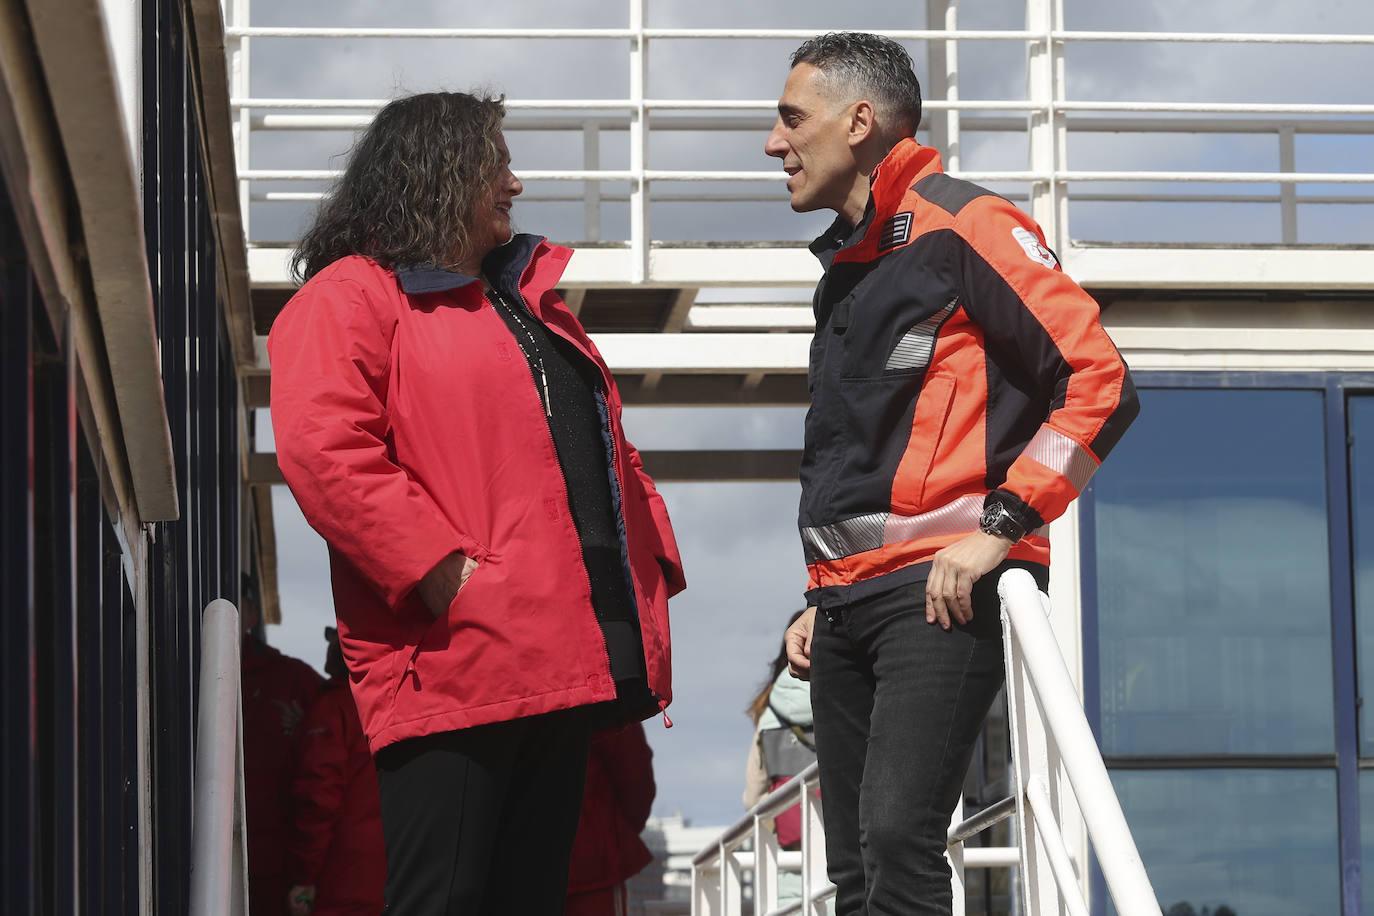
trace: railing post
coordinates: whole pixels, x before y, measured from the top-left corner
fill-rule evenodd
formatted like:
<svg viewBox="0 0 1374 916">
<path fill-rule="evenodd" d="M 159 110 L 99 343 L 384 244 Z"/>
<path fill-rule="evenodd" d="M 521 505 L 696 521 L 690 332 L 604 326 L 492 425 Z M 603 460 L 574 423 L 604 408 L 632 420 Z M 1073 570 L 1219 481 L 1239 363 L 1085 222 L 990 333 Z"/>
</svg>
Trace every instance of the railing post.
<svg viewBox="0 0 1374 916">
<path fill-rule="evenodd" d="M 230 63 L 230 99 L 245 99 L 251 97 L 250 61 L 250 38 L 233 33 L 228 40 Z M 251 129 L 251 110 L 245 107 L 233 114 L 233 135 L 237 170 L 241 175 L 250 169 Z M 227 0 L 229 7 L 229 25 L 233 30 L 250 26 L 251 13 L 250 0 Z M 250 182 L 240 178 L 239 185 L 240 217 L 245 243 L 251 246 L 250 221 Z"/>
<path fill-rule="evenodd" d="M 647 111 L 645 104 L 648 70 L 648 43 L 644 33 L 646 0 L 629 0 L 629 26 L 636 34 L 631 40 L 630 57 L 630 98 L 632 105 L 630 129 L 630 169 L 633 174 L 630 195 L 630 219 L 631 283 L 642 283 L 648 279 L 650 254 L 649 233 L 649 188 L 644 176 L 647 165 L 649 142 Z"/>
<path fill-rule="evenodd" d="M 964 842 L 950 843 L 946 848 L 946 857 L 951 867 L 951 888 L 952 912 L 961 913 L 965 912 L 966 880 L 964 864 Z M 963 802 L 962 797 L 956 802 L 951 821 L 951 828 L 963 822 Z"/>
<path fill-rule="evenodd" d="M 778 864 L 779 846 L 775 830 L 767 826 L 766 819 L 756 815 L 754 819 L 753 842 L 755 859 L 753 879 L 755 913 L 763 913 L 777 906 L 779 894 L 778 883 L 779 869 Z"/>
<path fill-rule="evenodd" d="M 928 43 L 929 98 L 941 96 L 950 103 L 958 101 L 958 39 L 948 39 Z M 940 151 L 947 171 L 956 172 L 960 169 L 960 113 L 953 108 L 939 112 L 932 112 L 927 119 L 931 145 Z M 927 9 L 927 27 L 932 30 L 941 29 L 951 32 L 957 30 L 957 10 L 960 0 L 930 0 Z"/>
<path fill-rule="evenodd" d="M 203 617 L 194 788 L 192 869 L 189 911 L 193 916 L 225 916 L 245 913 L 246 862 L 243 811 L 240 670 L 240 627 L 238 609 L 222 598 L 209 603 Z"/>
<path fill-rule="evenodd" d="M 1064 64 L 1062 43 L 1054 39 L 1053 32 L 1063 28 L 1062 0 L 1026 0 L 1026 23 L 1028 31 L 1039 33 L 1041 37 L 1030 41 L 1028 47 L 1028 88 L 1030 100 L 1038 106 L 1029 114 L 1029 169 L 1047 177 L 1033 180 L 1030 191 L 1030 213 L 1043 229 L 1049 245 L 1061 254 L 1068 244 L 1067 211 L 1067 189 L 1057 176 L 1066 169 L 1067 126 L 1064 113 L 1056 107 L 1064 92 Z"/>
<path fill-rule="evenodd" d="M 1284 244 L 1296 244 L 1298 239 L 1297 187 L 1295 183 L 1287 182 L 1280 185 L 1281 216 L 1281 237 Z M 1291 126 L 1286 126 L 1279 129 L 1279 162 L 1280 172 L 1289 173 L 1296 171 L 1295 154 L 1295 129 Z"/>
<path fill-rule="evenodd" d="M 601 185 L 599 181 L 592 180 L 584 183 L 584 240 L 591 242 L 601 241 Z M 589 171 L 600 170 L 600 139 L 599 128 L 595 121 L 588 120 L 583 123 L 583 168 Z"/>
<path fill-rule="evenodd" d="M 802 787 L 801 798 L 802 862 L 802 875 L 803 913 L 823 916 L 827 911 L 825 902 L 811 902 L 814 894 L 828 883 L 828 864 L 825 846 L 822 801 L 818 793 L 819 773 L 813 773 Z"/>
<path fill-rule="evenodd" d="M 1030 574 L 1022 570 L 1010 570 L 999 579 L 1004 635 L 1016 673 L 1008 672 L 1008 699 L 1013 718 L 1011 727 L 1025 729 L 1029 715 L 1038 709 L 1040 733 L 1052 733 L 1114 903 L 1122 916 L 1159 916 L 1161 912 L 1078 696 L 1045 613 L 1047 605 Z M 1023 758 L 1027 757 L 1025 738 L 1013 743 L 1013 759 L 1023 809 L 1029 778 Z M 1041 839 L 1022 825 L 1020 843 L 1023 852 Z M 1036 916 L 1044 912 L 1033 898 L 1025 902 L 1027 913 Z M 1053 799 L 1050 813 L 1058 813 L 1058 801 Z M 1012 692 L 1015 687 L 1018 696 L 1014 706 Z"/>
<path fill-rule="evenodd" d="M 1035 778 L 1048 782 L 1050 757 L 1047 737 L 1031 684 L 1029 672 L 1008 612 L 1004 605 L 1002 617 L 1006 670 L 1006 693 L 1011 736 L 1014 788 L 1017 803 L 1015 819 L 1020 857 L 1020 885 L 1023 891 L 1023 905 L 1029 916 L 1047 916 L 1058 911 L 1058 893 L 1048 865 L 1046 849 L 1032 822 L 1033 813 L 1027 803 L 1027 788 Z"/>
</svg>

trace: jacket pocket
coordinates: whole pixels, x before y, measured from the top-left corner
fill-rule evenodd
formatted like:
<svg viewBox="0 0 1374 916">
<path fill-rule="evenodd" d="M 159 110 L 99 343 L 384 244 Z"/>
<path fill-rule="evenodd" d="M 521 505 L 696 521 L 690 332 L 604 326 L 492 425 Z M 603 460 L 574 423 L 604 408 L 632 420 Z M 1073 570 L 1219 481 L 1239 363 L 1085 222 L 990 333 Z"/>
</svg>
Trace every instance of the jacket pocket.
<svg viewBox="0 0 1374 916">
<path fill-rule="evenodd" d="M 415 690 L 421 689 L 417 661 L 422 651 L 431 650 L 440 650 L 446 647 L 452 631 L 452 626 L 465 597 L 470 594 L 473 581 L 487 567 L 487 554 L 480 558 L 473 556 L 479 562 L 456 592 L 443 614 L 426 623 L 421 624 L 416 636 L 414 646 L 402 653 L 405 663 L 396 681 L 395 691 L 398 695 L 409 681 Z"/>
<path fill-rule="evenodd" d="M 937 372 L 928 378 L 922 388 L 915 408 L 910 435 L 893 481 L 892 504 L 894 511 L 910 514 L 915 514 L 925 509 L 926 485 L 942 440 L 954 397 L 956 383 L 953 374 Z"/>
</svg>

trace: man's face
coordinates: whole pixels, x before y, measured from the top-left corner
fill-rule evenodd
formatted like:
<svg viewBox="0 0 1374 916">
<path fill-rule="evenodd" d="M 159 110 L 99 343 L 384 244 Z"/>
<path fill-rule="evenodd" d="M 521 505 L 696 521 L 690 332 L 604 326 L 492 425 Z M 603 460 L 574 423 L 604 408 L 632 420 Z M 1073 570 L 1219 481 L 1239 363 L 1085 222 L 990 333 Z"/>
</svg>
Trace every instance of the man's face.
<svg viewBox="0 0 1374 916">
<path fill-rule="evenodd" d="M 765 144 L 765 153 L 782 160 L 793 210 L 803 212 L 826 208 L 841 212 L 860 174 L 849 142 L 850 106 L 839 106 L 825 94 L 821 71 L 813 65 L 801 62 L 791 70 L 778 103 L 779 116 Z"/>
</svg>

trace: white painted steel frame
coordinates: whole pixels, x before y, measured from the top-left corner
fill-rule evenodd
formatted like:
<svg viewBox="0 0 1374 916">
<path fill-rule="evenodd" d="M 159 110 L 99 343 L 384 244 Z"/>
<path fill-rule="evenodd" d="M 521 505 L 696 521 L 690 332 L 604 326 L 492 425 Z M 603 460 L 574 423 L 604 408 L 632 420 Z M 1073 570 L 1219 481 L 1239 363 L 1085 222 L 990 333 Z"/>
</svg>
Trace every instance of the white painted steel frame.
<svg viewBox="0 0 1374 916">
<path fill-rule="evenodd" d="M 1346 105 L 1066 100 L 1063 50 L 1067 42 L 1250 44 L 1374 46 L 1374 35 L 1091 31 L 1063 29 L 1062 0 L 1026 0 L 1024 29 L 970 30 L 957 28 L 957 2 L 942 0 L 928 10 L 928 29 L 884 30 L 892 39 L 935 42 L 932 64 L 944 64 L 931 78 L 941 89 L 926 102 L 926 110 L 944 116 L 938 127 L 951 170 L 973 181 L 1028 183 L 1031 187 L 1029 208 L 1060 252 L 1069 246 L 1067 211 L 1070 184 L 1100 182 L 1277 183 L 1282 237 L 1290 242 L 1296 239 L 1296 221 L 1298 184 L 1371 184 L 1374 174 L 1294 172 L 1293 136 L 1304 129 L 1294 124 L 1268 125 L 1279 145 L 1279 172 L 1155 171 L 1072 171 L 1067 168 L 1067 132 L 1091 129 L 1067 118 L 1068 112 L 1307 115 L 1374 117 L 1374 104 Z M 629 0 L 627 28 L 585 29 L 252 27 L 248 0 L 224 0 L 229 6 L 229 35 L 245 218 L 252 182 L 333 179 L 336 171 L 252 169 L 248 160 L 248 137 L 254 129 L 268 129 L 264 111 L 297 109 L 376 110 L 386 99 L 270 99 L 251 96 L 248 43 L 253 38 L 383 39 L 396 38 L 465 39 L 626 40 L 629 45 L 629 98 L 507 100 L 510 111 L 620 111 L 628 118 L 630 169 L 599 170 L 597 136 L 604 119 L 565 127 L 584 131 L 584 169 L 521 172 L 525 181 L 581 181 L 588 240 L 600 238 L 599 211 L 602 181 L 628 182 L 631 212 L 628 260 L 618 281 L 632 285 L 655 281 L 649 212 L 652 182 L 780 182 L 781 172 L 654 170 L 647 163 L 651 112 L 688 111 L 772 111 L 774 99 L 653 99 L 646 96 L 650 42 L 656 40 L 805 39 L 814 33 L 807 29 L 655 29 L 646 27 L 646 0 Z M 1031 160 L 1025 170 L 960 172 L 960 113 L 979 111 L 1019 111 L 1027 113 Z M 1028 99 L 964 100 L 958 96 L 958 42 L 967 40 L 1025 42 L 1028 56 Z M 1142 192 L 1135 195 L 1083 195 L 1083 199 L 1127 201 L 1164 198 Z M 255 199 L 308 200 L 307 192 L 270 192 Z M 1322 203 L 1365 203 L 1366 198 L 1330 194 Z M 1170 198 L 1198 202 L 1232 199 L 1224 195 L 1190 195 Z M 1225 126 L 1179 123 L 1177 131 L 1209 131 Z M 1269 202 L 1270 195 L 1246 195 L 1246 202 Z M 292 122 L 291 129 L 314 129 L 308 120 Z M 339 129 L 339 122 L 318 121 L 318 129 Z M 693 285 L 710 285 L 714 279 L 708 272 Z M 351 115 L 350 127 L 365 122 L 365 117 Z M 759 199 L 753 194 L 719 199 Z"/>
<path fill-rule="evenodd" d="M 1049 621 L 1049 602 L 1026 571 L 1005 572 L 998 583 L 1007 671 L 1007 695 L 1016 791 L 1012 798 L 962 821 L 958 809 L 948 834 L 954 912 L 963 912 L 966 868 L 1018 866 L 1024 908 L 1028 916 L 1047 916 L 1065 911 L 1071 916 L 1087 916 L 1087 882 L 1078 874 L 1061 825 L 1082 817 L 1118 912 L 1125 916 L 1160 916 L 1160 910 Z M 775 916 L 793 913 L 821 913 L 820 905 L 836 891 L 826 880 L 818 767 L 815 763 L 767 796 L 693 858 L 692 916 L 739 916 L 743 911 L 743 871 L 754 871 L 754 911 Z M 790 857 L 779 851 L 771 823 L 777 815 L 799 802 L 802 807 L 802 852 Z M 1015 817 L 1019 847 L 965 847 L 965 840 L 1010 817 Z M 776 883 L 779 870 L 801 870 L 803 887 L 801 901 L 779 908 Z M 1076 805 L 1062 797 L 1061 771 L 1067 774 Z"/>
</svg>

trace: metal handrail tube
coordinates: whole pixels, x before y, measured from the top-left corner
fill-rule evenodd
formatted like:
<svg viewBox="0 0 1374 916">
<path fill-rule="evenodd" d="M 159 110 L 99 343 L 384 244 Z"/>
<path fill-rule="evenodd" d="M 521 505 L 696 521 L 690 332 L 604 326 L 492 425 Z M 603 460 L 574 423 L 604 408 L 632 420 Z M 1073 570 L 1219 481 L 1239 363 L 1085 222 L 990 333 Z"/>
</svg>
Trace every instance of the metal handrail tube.
<svg viewBox="0 0 1374 916">
<path fill-rule="evenodd" d="M 1001 575 L 998 585 L 1003 611 L 1021 648 L 1033 693 L 1049 733 L 1062 754 L 1062 760 L 1113 900 L 1122 916 L 1159 916 L 1159 906 L 1070 676 L 1060 652 L 1035 581 L 1027 571 L 1013 569 Z"/>
<path fill-rule="evenodd" d="M 1052 873 L 1060 890 L 1060 895 L 1071 916 L 1090 916 L 1076 884 L 1076 875 L 1062 833 L 1054 816 L 1054 808 L 1042 779 L 1035 777 L 1028 782 L 1026 789 L 1026 801 L 1032 814 L 1031 821 L 1044 846 Z"/>
<path fill-rule="evenodd" d="M 1085 194 L 1074 194 L 1075 202 L 1235 203 L 1277 204 L 1283 200 L 1279 194 L 1215 194 L 1111 193 Z M 654 203 L 754 203 L 775 202 L 780 199 L 777 194 L 678 194 L 664 193 L 654 195 Z M 1365 205 L 1374 203 L 1374 195 L 1298 195 L 1295 201 L 1299 205 Z M 269 191 L 252 193 L 249 198 L 254 201 L 297 202 L 311 202 L 321 200 L 326 192 L 320 191 Z M 582 203 L 586 195 L 527 193 L 521 195 L 521 202 Z M 629 201 L 629 194 L 622 192 L 601 193 L 600 200 L 604 203 L 623 203 Z M 1002 196 L 1016 201 L 1018 195 L 1002 192 Z"/>
<path fill-rule="evenodd" d="M 225 916 L 243 913 L 247 875 L 243 843 L 241 704 L 240 683 L 240 627 L 238 610 L 228 600 L 216 599 L 207 606 L 203 614 L 193 818 L 192 860 L 189 911 L 193 916 Z"/>
<path fill-rule="evenodd" d="M 1201 171 L 1197 172 L 1131 171 L 997 171 L 971 170 L 957 173 L 957 177 L 975 181 L 1044 181 L 1052 179 L 1063 182 L 1188 182 L 1310 184 L 1374 184 L 1374 173 L 1262 172 Z M 645 169 L 641 175 L 644 181 L 715 182 L 783 182 L 789 177 L 781 171 L 702 171 Z M 517 175 L 523 181 L 622 181 L 637 182 L 641 176 L 630 170 L 518 170 Z M 239 173 L 240 180 L 250 181 L 315 181 L 332 180 L 343 174 L 340 169 L 298 170 L 246 169 Z"/>
<path fill-rule="evenodd" d="M 306 38 L 339 39 L 377 38 L 468 39 L 564 39 L 573 40 L 643 38 L 658 40 L 752 40 L 769 39 L 804 40 L 815 36 L 815 29 L 697 29 L 667 28 L 634 30 L 629 28 L 579 29 L 416 28 L 352 27 L 230 27 L 226 29 L 226 38 Z M 1299 34 L 1278 33 L 1159 32 L 1095 31 L 1052 29 L 1048 34 L 1050 40 L 1068 42 L 1194 43 L 1310 45 L 1374 45 L 1374 35 L 1351 33 Z M 921 29 L 917 30 L 875 30 L 880 34 L 895 40 L 1043 41 L 1048 35 L 1038 30 Z"/>
<path fill-rule="evenodd" d="M 818 764 L 813 763 L 764 797 L 742 817 L 733 824 L 723 830 L 712 844 L 698 853 L 691 859 L 694 866 L 704 862 L 716 855 L 719 850 L 739 845 L 748 839 L 752 832 L 756 818 L 773 817 L 795 804 L 803 789 L 808 785 L 818 780 Z"/>
<path fill-rule="evenodd" d="M 762 39 L 805 40 L 815 36 L 816 30 L 800 29 L 687 29 L 681 28 L 527 29 L 462 28 L 318 27 L 258 26 L 226 28 L 227 38 L 309 38 L 332 39 L 384 38 L 437 39 L 622 39 L 639 37 L 656 40 L 758 40 Z M 978 30 L 974 29 L 924 30 L 874 30 L 878 34 L 897 40 L 953 40 L 1014 41 L 1045 40 L 1044 32 L 1021 30 Z"/>
<path fill-rule="evenodd" d="M 1192 134 L 1275 134 L 1284 129 L 1291 129 L 1297 134 L 1325 135 L 1374 133 L 1374 120 L 1346 119 L 1341 120 L 1273 118 L 1265 119 L 1203 119 L 1115 118 L 1075 116 L 1069 120 L 1075 133 L 1120 132 L 1145 133 L 1175 133 L 1185 128 Z M 599 131 L 624 131 L 630 128 L 631 115 L 531 115 L 524 110 L 508 115 L 502 125 L 505 131 L 580 131 L 589 127 Z M 355 131 L 367 127 L 373 119 L 372 114 L 295 114 L 258 113 L 249 115 L 254 131 Z M 657 131 L 766 132 L 775 115 L 770 111 L 754 116 L 695 116 L 662 114 L 650 119 L 650 128 Z M 971 114 L 960 122 L 962 131 L 1013 133 L 1025 130 L 1025 118 Z"/>
<path fill-rule="evenodd" d="M 1017 800 L 1015 795 L 1004 798 L 949 829 L 947 836 L 948 846 L 961 843 L 986 829 L 1011 817 L 1015 812 Z"/>
</svg>

